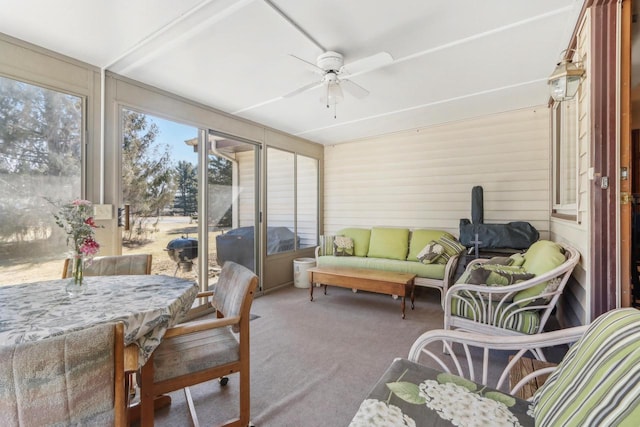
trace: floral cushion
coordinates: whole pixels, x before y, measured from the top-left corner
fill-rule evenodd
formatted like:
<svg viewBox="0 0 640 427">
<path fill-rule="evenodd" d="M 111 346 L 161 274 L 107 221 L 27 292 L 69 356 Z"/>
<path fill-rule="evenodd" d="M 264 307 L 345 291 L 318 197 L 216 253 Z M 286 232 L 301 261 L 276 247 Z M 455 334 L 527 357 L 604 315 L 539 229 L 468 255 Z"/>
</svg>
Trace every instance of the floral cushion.
<svg viewBox="0 0 640 427">
<path fill-rule="evenodd" d="M 436 263 L 439 258 L 441 258 L 444 253 L 444 247 L 435 241 L 431 241 L 417 254 L 417 259 L 424 264 L 429 264 Z"/>
<path fill-rule="evenodd" d="M 422 426 L 429 427 L 453 425 L 460 426 L 534 426 L 529 402 L 514 397 L 450 374 L 446 374 L 425 366 L 414 363 L 404 359 L 396 359 L 379 380 L 367 398 L 363 401 L 349 426 L 354 427 L 403 426 L 411 427 Z"/>
<path fill-rule="evenodd" d="M 335 236 L 333 245 L 334 247 L 333 256 L 354 256 L 354 241 L 350 237 L 342 236 Z"/>
</svg>

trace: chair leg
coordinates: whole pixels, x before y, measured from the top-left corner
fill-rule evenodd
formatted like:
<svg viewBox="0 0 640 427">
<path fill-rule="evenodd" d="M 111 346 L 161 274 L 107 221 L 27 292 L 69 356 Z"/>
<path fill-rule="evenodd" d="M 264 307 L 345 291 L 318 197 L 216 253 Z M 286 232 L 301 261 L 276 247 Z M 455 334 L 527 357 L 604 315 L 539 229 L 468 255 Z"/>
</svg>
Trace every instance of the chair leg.
<svg viewBox="0 0 640 427">
<path fill-rule="evenodd" d="M 141 380 L 140 389 L 140 427 L 154 427 L 154 403 L 153 382 L 154 377 L 153 364 L 153 354 L 141 369 L 140 382 Z"/>
<path fill-rule="evenodd" d="M 184 387 L 184 392 L 187 403 L 194 427 L 199 427 L 199 423 L 197 415 L 189 387 Z"/>
<path fill-rule="evenodd" d="M 246 426 L 250 425 L 250 381 L 249 366 L 241 368 L 239 375 L 240 412 L 240 426 Z"/>
</svg>

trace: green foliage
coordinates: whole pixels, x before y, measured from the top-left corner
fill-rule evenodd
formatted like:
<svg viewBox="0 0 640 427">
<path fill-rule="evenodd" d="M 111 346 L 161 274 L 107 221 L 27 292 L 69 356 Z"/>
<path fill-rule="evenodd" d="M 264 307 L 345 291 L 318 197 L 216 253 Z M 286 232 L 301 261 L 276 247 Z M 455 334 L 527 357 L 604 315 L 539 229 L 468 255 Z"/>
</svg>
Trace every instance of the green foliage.
<svg viewBox="0 0 640 427">
<path fill-rule="evenodd" d="M 82 103 L 81 98 L 61 93 L 5 78 L 0 78 L 0 172 L 27 174 L 33 175 L 64 176 L 79 175 L 81 166 L 81 131 Z"/>
<path fill-rule="evenodd" d="M 180 211 L 184 217 L 197 212 L 198 204 L 198 196 L 197 171 L 195 167 L 192 163 L 185 161 L 179 161 L 174 170 L 174 178 L 176 185 L 176 194 L 174 204 L 174 209 Z"/>
<path fill-rule="evenodd" d="M 409 403 L 416 404 L 422 404 L 426 403 L 426 399 L 420 395 L 420 391 L 418 385 L 409 382 L 397 381 L 399 382 L 386 383 L 387 387 L 397 396 L 401 399 Z"/>
<path fill-rule="evenodd" d="M 16 254 L 20 245 L 22 251 L 57 252 L 65 249 L 63 234 L 56 226 L 51 213 L 51 206 L 44 197 L 60 197 L 71 198 L 80 196 L 82 109 L 82 99 L 76 96 L 69 95 L 6 78 L 0 77 L 0 218 L 0 241 L 11 247 L 10 252 Z"/>
<path fill-rule="evenodd" d="M 477 391 L 477 385 L 473 382 L 459 376 L 453 374 L 445 373 L 440 373 L 437 377 L 437 381 L 441 384 L 452 383 L 465 388 L 472 392 Z"/>
<path fill-rule="evenodd" d="M 131 229 L 124 239 L 131 241 L 140 241 L 146 239 L 148 234 L 154 232 L 158 216 L 163 208 L 170 205 L 174 197 L 175 192 L 169 147 L 165 146 L 161 147 L 155 142 L 159 132 L 157 125 L 148 121 L 147 115 L 123 109 L 123 161 L 122 165 L 123 183 L 123 200 L 130 205 Z"/>
</svg>

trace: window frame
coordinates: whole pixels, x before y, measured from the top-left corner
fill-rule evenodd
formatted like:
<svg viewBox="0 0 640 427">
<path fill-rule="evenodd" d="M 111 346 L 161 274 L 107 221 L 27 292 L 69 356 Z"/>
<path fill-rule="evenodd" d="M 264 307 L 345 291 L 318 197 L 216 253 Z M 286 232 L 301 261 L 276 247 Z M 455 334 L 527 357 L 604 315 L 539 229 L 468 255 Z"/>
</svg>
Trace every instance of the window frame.
<svg viewBox="0 0 640 427">
<path fill-rule="evenodd" d="M 551 217 L 573 221 L 577 221 L 578 215 L 578 203 L 579 191 L 578 184 L 579 180 L 578 171 L 579 160 L 578 139 L 578 118 L 577 99 L 554 103 L 550 108 L 551 121 Z"/>
</svg>

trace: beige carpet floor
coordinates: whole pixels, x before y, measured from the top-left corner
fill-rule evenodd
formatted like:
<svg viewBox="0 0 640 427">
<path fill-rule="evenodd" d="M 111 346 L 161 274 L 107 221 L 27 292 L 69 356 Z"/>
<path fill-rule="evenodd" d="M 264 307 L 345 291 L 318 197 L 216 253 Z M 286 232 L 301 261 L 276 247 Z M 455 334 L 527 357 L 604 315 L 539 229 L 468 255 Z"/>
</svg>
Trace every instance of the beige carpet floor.
<svg viewBox="0 0 640 427">
<path fill-rule="evenodd" d="M 411 310 L 408 302 L 406 320 L 401 318 L 400 301 L 385 295 L 329 287 L 327 296 L 323 294 L 321 288 L 314 288 L 314 302 L 309 301 L 308 289 L 301 289 L 291 286 L 255 298 L 251 312 L 258 317 L 251 321 L 251 418 L 256 427 L 320 427 L 347 426 L 364 398 L 394 358 L 407 356 L 411 344 L 424 331 L 442 327 L 443 315 L 437 291 L 420 287 L 416 294 L 415 310 Z M 232 375 L 227 387 L 221 387 L 215 380 L 191 388 L 201 425 L 217 425 L 237 414 L 237 375 Z M 163 427 L 192 426 L 183 391 L 171 393 L 173 402 L 170 407 L 156 412 L 156 425 Z"/>
</svg>

